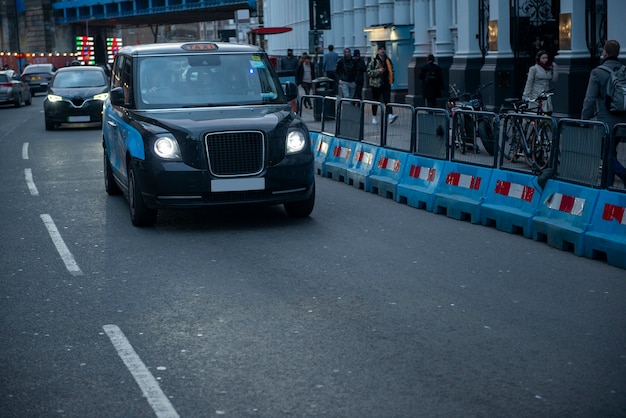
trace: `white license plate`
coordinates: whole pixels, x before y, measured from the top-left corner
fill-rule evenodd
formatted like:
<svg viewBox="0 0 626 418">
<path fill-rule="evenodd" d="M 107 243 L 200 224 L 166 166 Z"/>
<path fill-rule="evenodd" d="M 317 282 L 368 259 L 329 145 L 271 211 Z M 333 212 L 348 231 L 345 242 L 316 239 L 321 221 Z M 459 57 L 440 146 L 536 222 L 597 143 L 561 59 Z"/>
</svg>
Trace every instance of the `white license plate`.
<svg viewBox="0 0 626 418">
<path fill-rule="evenodd" d="M 265 190 L 265 178 L 242 178 L 240 179 L 220 179 L 211 181 L 211 190 L 214 192 L 243 191 L 256 190 Z"/>
<path fill-rule="evenodd" d="M 90 117 L 88 116 L 69 116 L 68 118 L 68 122 L 88 122 L 90 121 Z"/>
</svg>

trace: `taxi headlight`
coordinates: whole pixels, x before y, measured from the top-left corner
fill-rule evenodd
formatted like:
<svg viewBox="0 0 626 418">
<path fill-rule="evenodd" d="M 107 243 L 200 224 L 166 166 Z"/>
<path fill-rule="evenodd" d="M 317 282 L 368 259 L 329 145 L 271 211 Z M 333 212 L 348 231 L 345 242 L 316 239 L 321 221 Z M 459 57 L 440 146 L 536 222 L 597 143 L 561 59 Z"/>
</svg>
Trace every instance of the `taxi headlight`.
<svg viewBox="0 0 626 418">
<path fill-rule="evenodd" d="M 48 101 L 53 102 L 59 102 L 63 100 L 62 96 L 60 96 L 52 94 L 48 94 L 47 97 Z"/>
<path fill-rule="evenodd" d="M 286 153 L 289 154 L 298 153 L 304 149 L 308 142 L 307 138 L 303 132 L 299 130 L 292 130 L 288 132 L 286 140 Z"/>
<path fill-rule="evenodd" d="M 159 157 L 164 159 L 173 160 L 180 160 L 181 156 L 178 144 L 176 140 L 168 136 L 164 136 L 156 139 L 153 146 L 154 153 Z"/>
<path fill-rule="evenodd" d="M 110 93 L 100 93 L 102 94 L 97 94 L 93 96 L 93 99 L 96 100 L 104 101 L 108 98 L 109 94 Z"/>
</svg>

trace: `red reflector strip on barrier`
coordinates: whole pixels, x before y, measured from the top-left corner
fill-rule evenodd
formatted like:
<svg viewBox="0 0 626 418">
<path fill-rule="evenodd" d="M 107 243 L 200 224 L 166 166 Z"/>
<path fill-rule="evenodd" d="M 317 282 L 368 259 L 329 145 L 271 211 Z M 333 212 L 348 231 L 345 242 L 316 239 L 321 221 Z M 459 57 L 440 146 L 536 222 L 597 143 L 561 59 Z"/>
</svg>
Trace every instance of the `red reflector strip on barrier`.
<svg viewBox="0 0 626 418">
<path fill-rule="evenodd" d="M 333 156 L 338 157 L 344 159 L 349 159 L 349 158 L 351 154 L 351 149 L 346 147 L 336 146 L 335 145 L 333 152 Z"/>
<path fill-rule="evenodd" d="M 531 202 L 533 197 L 534 192 L 534 188 L 528 186 L 524 186 L 520 184 L 504 181 L 498 180 L 495 189 L 495 193 Z"/>
<path fill-rule="evenodd" d="M 556 210 L 577 216 L 581 216 L 584 208 L 585 203 L 585 199 L 580 198 L 559 193 L 554 193 L 546 199 L 544 203 L 548 208 Z"/>
<path fill-rule="evenodd" d="M 396 159 L 390 159 L 387 157 L 381 157 L 378 161 L 378 168 L 383 169 L 390 170 L 395 172 L 399 172 L 401 164 L 401 161 Z"/>
<path fill-rule="evenodd" d="M 436 169 L 434 168 L 424 168 L 426 167 L 412 165 L 410 169 L 409 176 L 413 178 L 417 178 L 421 180 L 433 182 L 435 177 Z"/>
<path fill-rule="evenodd" d="M 473 190 L 478 190 L 480 187 L 481 178 L 454 172 L 448 174 L 446 180 L 446 184 L 448 184 L 456 186 Z"/>
<path fill-rule="evenodd" d="M 606 203 L 604 207 L 602 218 L 603 220 L 610 221 L 615 220 L 621 224 L 626 224 L 626 215 L 625 217 L 626 208 L 619 206 Z"/>
<path fill-rule="evenodd" d="M 328 150 L 328 143 L 323 141 L 320 141 L 317 146 L 317 152 L 319 152 L 325 155 L 327 154 Z"/>
<path fill-rule="evenodd" d="M 371 165 L 373 160 L 373 155 L 374 154 L 366 152 L 360 151 L 355 154 L 354 162 L 361 162 L 367 165 Z"/>
</svg>

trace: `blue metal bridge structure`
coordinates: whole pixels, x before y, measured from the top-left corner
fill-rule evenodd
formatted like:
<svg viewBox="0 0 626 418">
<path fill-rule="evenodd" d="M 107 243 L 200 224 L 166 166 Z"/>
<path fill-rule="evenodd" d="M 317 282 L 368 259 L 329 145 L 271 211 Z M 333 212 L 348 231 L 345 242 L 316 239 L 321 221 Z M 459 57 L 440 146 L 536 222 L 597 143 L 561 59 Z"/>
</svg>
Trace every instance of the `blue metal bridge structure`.
<svg viewBox="0 0 626 418">
<path fill-rule="evenodd" d="M 122 25 L 137 26 L 157 24 L 178 24 L 205 21 L 225 20 L 234 18 L 236 9 L 249 9 L 256 10 L 256 0 L 60 0 L 52 4 L 56 24 L 61 25 L 87 22 L 91 25 L 102 26 Z"/>
</svg>

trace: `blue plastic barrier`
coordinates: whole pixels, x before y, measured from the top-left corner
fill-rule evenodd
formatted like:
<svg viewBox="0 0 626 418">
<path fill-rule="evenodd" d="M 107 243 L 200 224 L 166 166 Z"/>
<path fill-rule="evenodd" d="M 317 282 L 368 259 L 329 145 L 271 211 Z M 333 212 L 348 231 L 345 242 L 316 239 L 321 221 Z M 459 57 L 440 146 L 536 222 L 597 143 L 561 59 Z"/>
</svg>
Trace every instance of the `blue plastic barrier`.
<svg viewBox="0 0 626 418">
<path fill-rule="evenodd" d="M 460 220 L 464 220 L 468 218 L 472 223 L 476 224 L 480 223 L 481 206 L 487 191 L 492 172 L 489 168 L 453 162 L 448 161 L 444 166 L 444 174 L 440 183 L 439 190 L 435 193 L 434 200 L 434 213 L 445 213 L 448 217 Z"/>
<path fill-rule="evenodd" d="M 370 172 L 369 179 L 372 192 L 384 197 L 390 198 L 396 200 L 397 193 L 397 189 L 408 155 L 406 152 L 385 148 L 381 148 L 378 153 L 377 160 Z"/>
<path fill-rule="evenodd" d="M 602 254 L 606 255 L 607 263 L 619 267 L 626 269 L 626 194 L 604 190 L 601 190 L 598 195 L 598 201 L 592 215 L 589 228 L 584 235 L 584 252 L 586 257 L 591 258 L 599 258 Z"/>
<path fill-rule="evenodd" d="M 335 138 L 331 147 L 326 157 L 325 166 L 325 176 L 341 182 L 348 183 L 347 171 L 358 143 L 352 140 L 340 138 Z"/>
<path fill-rule="evenodd" d="M 563 250 L 573 249 L 574 254 L 584 256 L 584 234 L 587 230 L 598 198 L 598 190 L 583 186 L 555 180 L 548 180 L 542 195 L 542 202 L 538 208 L 538 213 L 532 220 L 532 238 L 538 241 L 547 241 L 548 245 Z"/>
<path fill-rule="evenodd" d="M 535 187 L 537 177 L 527 174 L 497 169 L 493 170 L 487 193 L 481 208 L 481 225 L 495 225 L 496 229 L 511 233 L 521 232 L 527 238 L 532 238 L 532 218 L 538 213 L 538 209 L 541 199 L 541 191 Z"/>
<path fill-rule="evenodd" d="M 375 162 L 379 151 L 379 147 L 374 145 L 363 143 L 357 143 L 350 165 L 347 170 L 348 184 L 360 189 L 370 192 L 371 191 L 371 187 L 369 179 L 370 172 Z"/>
<path fill-rule="evenodd" d="M 409 155 L 406 163 L 399 183 L 397 187 L 397 196 L 396 200 L 401 203 L 407 203 L 408 206 L 426 210 L 432 212 L 434 205 L 434 196 L 438 188 L 441 176 L 444 170 L 445 161 L 433 159 L 415 155 Z"/>
<path fill-rule="evenodd" d="M 328 154 L 332 147 L 335 137 L 321 133 L 318 133 L 313 146 L 315 172 L 319 175 L 326 177 L 326 166 L 325 162 Z"/>
</svg>

